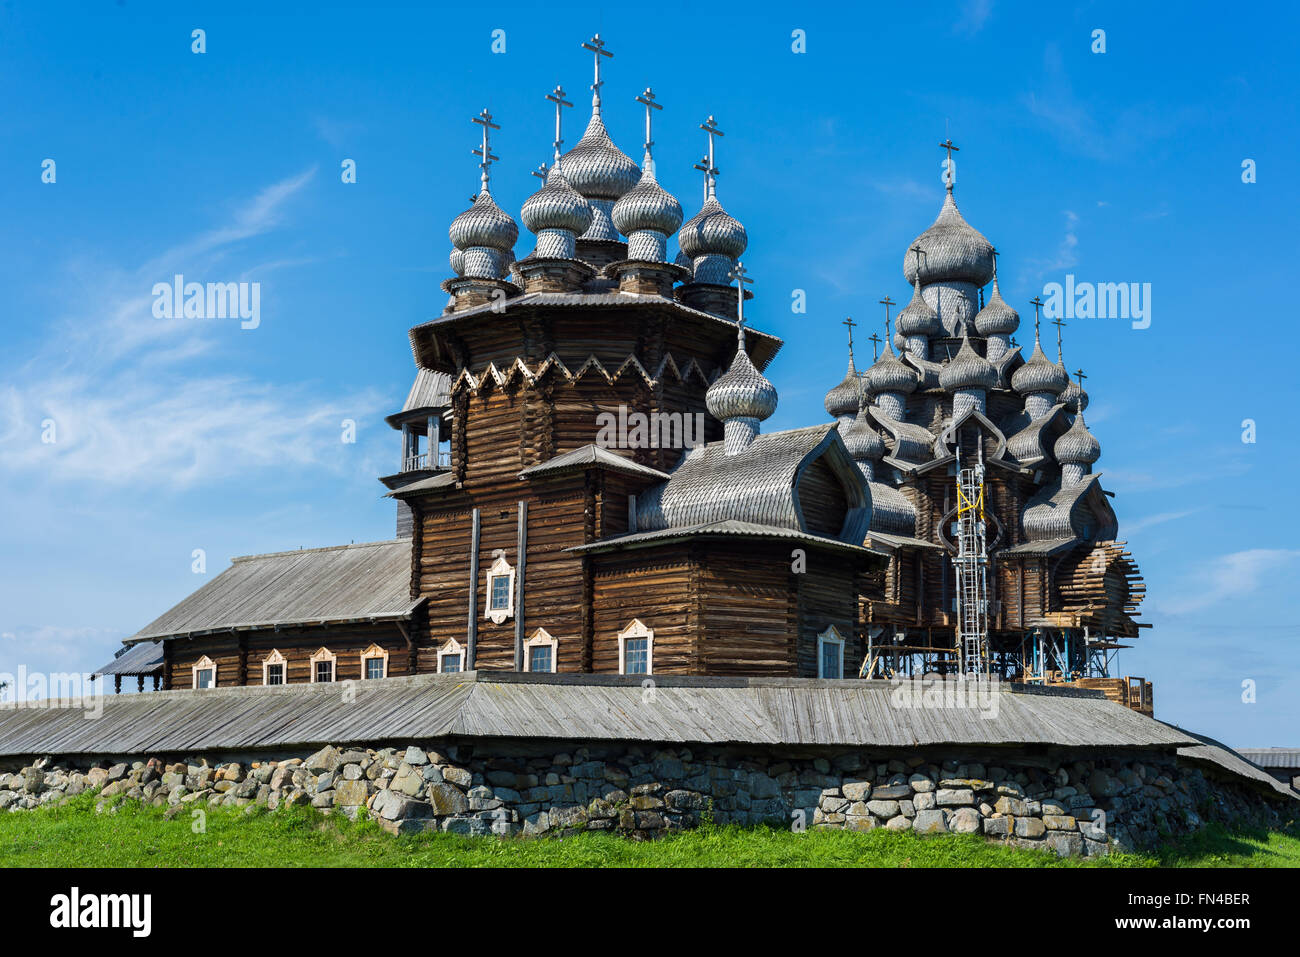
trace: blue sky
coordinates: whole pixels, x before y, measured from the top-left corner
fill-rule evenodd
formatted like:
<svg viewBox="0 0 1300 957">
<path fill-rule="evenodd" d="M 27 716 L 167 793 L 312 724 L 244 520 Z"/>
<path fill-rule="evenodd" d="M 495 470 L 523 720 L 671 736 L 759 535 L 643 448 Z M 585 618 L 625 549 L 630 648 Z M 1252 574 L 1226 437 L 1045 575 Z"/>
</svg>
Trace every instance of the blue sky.
<svg viewBox="0 0 1300 957">
<path fill-rule="evenodd" d="M 398 441 L 381 417 L 400 407 L 414 372 L 405 331 L 442 310 L 449 223 L 478 185 L 471 116 L 487 105 L 500 121 L 493 193 L 516 216 L 550 150 L 552 116 L 543 95 L 560 82 L 578 105 L 567 118 L 566 141 L 575 143 L 588 111 L 591 61 L 577 44 L 599 29 L 616 55 L 605 70 L 606 121 L 622 149 L 639 159 L 642 113 L 632 97 L 651 84 L 663 106 L 655 133 L 659 177 L 692 214 L 699 204 L 700 121 L 712 112 L 727 135 L 718 143 L 719 198 L 749 229 L 754 324 L 787 340 L 769 373 L 782 395 L 771 429 L 823 422 L 822 395 L 844 372 L 843 316 L 878 327 L 882 295 L 906 302 L 902 255 L 941 205 L 939 139 L 959 143 L 957 198 L 965 216 L 998 246 L 1003 295 L 1021 311 L 1047 281 L 1151 282 L 1152 326 L 1138 331 L 1122 320 L 1076 320 L 1066 329 L 1066 363 L 1086 369 L 1104 480 L 1149 586 L 1146 633 L 1121 670 L 1155 679 L 1157 714 L 1241 746 L 1300 745 L 1296 517 L 1289 500 L 1300 458 L 1285 425 L 1300 396 L 1289 354 L 1297 105 L 1290 37 L 1300 25 L 1289 4 L 1225 14 L 1221 6 L 1182 4 L 1175 16 L 1136 4 L 983 3 L 847 6 L 842 12 L 754 2 L 743 15 L 681 3 L 532 5 L 287 5 L 268 16 L 252 4 L 7 4 L 0 13 L 0 77 L 7 92 L 0 132 L 4 374 L 0 376 L 0 671 L 89 669 L 109 658 L 118 642 L 243 554 L 390 537 L 394 516 L 374 477 L 394 471 Z M 262 325 L 245 331 L 233 320 L 155 320 L 150 289 L 178 272 L 198 281 L 260 281 Z M 793 289 L 807 291 L 808 313 L 791 313 Z M 191 53 L 192 29 L 206 30 L 207 53 Z M 340 182 L 342 160 L 356 160 L 357 183 Z M 1106 53 L 1091 53 L 1092 30 L 1106 30 Z M 1242 160 L 1256 161 L 1258 182 L 1241 182 Z M 207 552 L 207 574 L 191 572 L 193 550 Z M 56 183 L 40 182 L 44 159 L 56 160 Z M 506 53 L 491 53 L 492 30 L 505 30 Z M 341 442 L 343 420 L 357 422 L 356 443 Z M 806 53 L 791 52 L 793 30 L 806 31 Z M 1246 418 L 1256 421 L 1257 442 L 1241 442 Z M 44 421 L 55 421 L 57 442 L 41 442 Z M 1241 702 L 1245 680 L 1256 682 L 1256 702 Z"/>
</svg>

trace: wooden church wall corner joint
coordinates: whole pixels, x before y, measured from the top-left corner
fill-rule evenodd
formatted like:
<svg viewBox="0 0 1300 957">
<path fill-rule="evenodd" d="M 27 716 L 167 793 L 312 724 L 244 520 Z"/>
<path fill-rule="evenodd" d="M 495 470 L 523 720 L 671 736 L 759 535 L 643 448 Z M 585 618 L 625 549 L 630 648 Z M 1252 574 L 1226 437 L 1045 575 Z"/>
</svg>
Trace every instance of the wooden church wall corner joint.
<svg viewBox="0 0 1300 957">
<path fill-rule="evenodd" d="M 699 126 L 706 140 L 698 211 L 691 218 L 659 181 L 651 124 L 664 107 L 649 88 L 622 105 L 644 111 L 645 140 L 639 165 L 615 145 L 605 126 L 598 66 L 590 116 L 577 143 L 565 151 L 563 115 L 574 105 L 558 86 L 537 103 L 555 118 L 554 140 L 519 219 L 535 238 L 530 253 L 517 258 L 518 224 L 490 190 L 502 125 L 486 110 L 474 117 L 479 187 L 469 207 L 452 221 L 447 307 L 408 332 L 416 372 L 401 408 L 386 419 L 397 434 L 397 469 L 379 479 L 398 511 L 393 540 L 245 557 L 126 641 L 128 651 L 102 673 L 152 675 L 167 688 L 336 681 L 475 669 L 532 672 L 878 679 L 927 673 L 985 675 L 1045 685 L 1074 683 L 1128 699 L 1116 655 L 1138 637 L 1144 586 L 1097 473 L 1100 446 L 1084 420 L 1089 395 L 1066 373 L 1060 322 L 1055 362 L 1043 351 L 1038 300 L 1028 358 L 1014 339 L 1021 316 L 1000 294 L 994 246 L 959 213 L 949 181 L 935 222 L 902 250 L 907 297 L 884 297 L 883 337 L 872 333 L 873 361 L 858 363 L 848 318 L 848 371 L 824 398 L 831 423 L 764 432 L 779 398 L 766 373 L 782 342 L 749 324 L 752 278 L 741 261 L 750 236 L 721 202 L 717 151 L 724 133 L 712 115 Z"/>
</svg>

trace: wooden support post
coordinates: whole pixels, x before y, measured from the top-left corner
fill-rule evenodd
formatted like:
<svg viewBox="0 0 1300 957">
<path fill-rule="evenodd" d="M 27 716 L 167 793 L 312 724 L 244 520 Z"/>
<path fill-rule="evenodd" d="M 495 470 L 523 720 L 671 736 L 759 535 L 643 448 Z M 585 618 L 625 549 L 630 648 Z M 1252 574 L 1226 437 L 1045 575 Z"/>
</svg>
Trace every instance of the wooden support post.
<svg viewBox="0 0 1300 957">
<path fill-rule="evenodd" d="M 121 675 L 114 675 L 115 694 L 121 694 Z"/>
<path fill-rule="evenodd" d="M 517 557 L 515 612 L 515 672 L 522 672 L 524 663 L 525 593 L 526 560 L 527 548 L 527 501 L 519 500 L 518 507 Z"/>
<path fill-rule="evenodd" d="M 153 676 L 153 690 L 158 691 L 160 687 L 160 676 L 157 672 Z"/>
<path fill-rule="evenodd" d="M 248 684 L 248 645 L 246 632 L 240 632 L 238 638 L 238 685 L 243 686 Z"/>
<path fill-rule="evenodd" d="M 137 692 L 144 692 L 144 675 L 140 673 L 137 677 Z"/>
<path fill-rule="evenodd" d="M 467 670 L 474 670 L 476 666 L 477 615 L 478 611 L 477 593 L 479 570 L 479 558 L 481 523 L 480 509 L 476 507 L 472 513 L 472 521 L 470 551 L 469 593 L 468 610 L 466 662 Z"/>
</svg>

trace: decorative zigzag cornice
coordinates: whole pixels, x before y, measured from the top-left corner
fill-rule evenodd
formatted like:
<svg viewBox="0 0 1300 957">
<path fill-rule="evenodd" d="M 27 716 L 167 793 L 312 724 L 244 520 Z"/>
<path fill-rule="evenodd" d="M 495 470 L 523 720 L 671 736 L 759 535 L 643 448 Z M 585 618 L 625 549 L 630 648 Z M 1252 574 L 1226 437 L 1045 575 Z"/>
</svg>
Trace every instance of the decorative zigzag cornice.
<svg viewBox="0 0 1300 957">
<path fill-rule="evenodd" d="M 638 376 L 651 389 L 670 379 L 685 383 L 693 376 L 706 389 L 722 370 L 714 370 L 710 377 L 692 356 L 683 368 L 667 353 L 653 372 L 648 371 L 635 355 L 630 353 L 612 374 L 593 353 L 573 372 L 553 351 L 534 369 L 530 369 L 525 361 L 518 357 L 503 368 L 492 362 L 478 375 L 463 367 L 452 383 L 452 392 L 466 390 L 475 396 L 487 386 L 502 387 L 519 380 L 531 386 L 552 370 L 570 386 L 590 374 L 596 375 L 611 385 L 630 374 Z"/>
</svg>

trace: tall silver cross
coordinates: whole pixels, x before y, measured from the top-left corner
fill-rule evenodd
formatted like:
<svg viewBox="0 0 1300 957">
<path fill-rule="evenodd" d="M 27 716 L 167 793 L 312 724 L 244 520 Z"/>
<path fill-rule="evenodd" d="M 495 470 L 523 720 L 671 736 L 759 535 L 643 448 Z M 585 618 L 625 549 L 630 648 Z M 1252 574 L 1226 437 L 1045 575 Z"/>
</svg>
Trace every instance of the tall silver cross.
<svg viewBox="0 0 1300 957">
<path fill-rule="evenodd" d="M 879 346 L 884 341 L 879 337 L 878 333 L 873 332 L 871 336 L 867 339 L 873 343 L 873 364 L 879 357 Z"/>
<path fill-rule="evenodd" d="M 848 346 L 850 362 L 852 363 L 854 357 L 853 340 L 853 335 L 852 330 L 857 324 L 852 319 L 850 315 L 841 323 L 848 328 Z"/>
<path fill-rule="evenodd" d="M 555 104 L 555 129 L 554 152 L 557 159 L 560 155 L 560 149 L 563 142 L 561 132 L 562 107 L 572 107 L 573 103 L 565 99 L 565 92 L 558 83 L 554 90 L 546 95 L 546 99 Z"/>
<path fill-rule="evenodd" d="M 1030 302 L 1035 307 L 1035 316 L 1034 320 L 1035 330 L 1035 335 L 1036 343 L 1039 339 L 1040 315 L 1040 309 L 1044 304 L 1039 296 L 1036 295 Z"/>
<path fill-rule="evenodd" d="M 743 308 L 745 296 L 745 283 L 752 284 L 753 280 L 748 278 L 742 261 L 737 260 L 735 268 L 728 273 L 729 278 L 737 281 L 738 291 L 738 339 L 740 347 L 744 347 L 745 341 L 744 326 L 745 320 Z"/>
<path fill-rule="evenodd" d="M 651 88 L 647 87 L 644 92 L 636 97 L 636 101 L 645 106 L 645 138 L 644 149 L 648 155 L 653 145 L 652 134 L 652 110 L 662 110 L 663 106 L 655 101 L 655 97 Z"/>
<path fill-rule="evenodd" d="M 594 81 L 591 87 L 593 91 L 593 106 L 598 112 L 600 105 L 600 88 L 603 84 L 600 78 L 601 57 L 613 57 L 613 53 L 605 49 L 605 43 L 597 32 L 590 40 L 581 44 L 583 48 L 594 53 Z"/>
<path fill-rule="evenodd" d="M 714 116 L 710 115 L 705 122 L 699 128 L 705 131 L 708 137 L 708 147 L 706 179 L 706 185 L 714 180 L 718 174 L 715 162 L 715 136 L 720 137 L 726 135 L 717 126 Z"/>
<path fill-rule="evenodd" d="M 532 171 L 531 175 L 538 177 L 545 183 L 548 173 L 548 169 L 547 164 L 543 163 L 539 165 L 537 170 Z"/>
<path fill-rule="evenodd" d="M 1062 330 L 1067 324 L 1059 317 L 1051 321 L 1057 328 L 1058 360 L 1063 361 L 1062 340 Z"/>
<path fill-rule="evenodd" d="M 886 295 L 879 303 L 885 306 L 886 344 L 891 343 L 891 330 L 890 309 L 895 303 L 890 296 Z"/>
<path fill-rule="evenodd" d="M 472 121 L 482 127 L 482 139 L 481 146 L 470 151 L 480 157 L 482 190 L 488 192 L 490 164 L 500 158 L 490 151 L 490 130 L 500 130 L 500 125 L 493 122 L 493 116 L 485 106 L 479 115 L 472 117 Z"/>
<path fill-rule="evenodd" d="M 703 172 L 704 176 L 703 178 L 704 182 L 703 195 L 705 200 L 708 200 L 709 188 L 710 174 L 718 172 L 712 168 L 708 156 L 704 156 L 698 163 L 694 164 L 694 168 Z"/>
<path fill-rule="evenodd" d="M 947 150 L 947 161 L 945 179 L 948 191 L 951 191 L 955 180 L 955 174 L 952 157 L 952 153 L 960 149 L 954 144 L 949 137 L 938 145 Z"/>
</svg>

